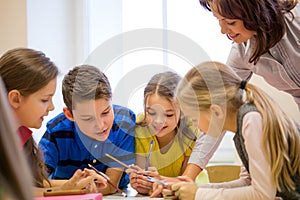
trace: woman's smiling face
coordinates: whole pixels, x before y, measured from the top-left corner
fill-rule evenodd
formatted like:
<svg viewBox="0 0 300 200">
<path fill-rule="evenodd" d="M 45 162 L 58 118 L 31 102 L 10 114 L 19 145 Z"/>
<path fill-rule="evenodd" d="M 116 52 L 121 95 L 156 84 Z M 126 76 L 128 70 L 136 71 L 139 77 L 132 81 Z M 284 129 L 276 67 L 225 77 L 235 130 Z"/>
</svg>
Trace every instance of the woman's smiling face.
<svg viewBox="0 0 300 200">
<path fill-rule="evenodd" d="M 214 4 L 210 4 L 211 10 L 211 11 L 216 18 L 218 19 L 220 27 L 221 27 L 221 33 L 224 34 L 225 34 L 236 43 L 242 43 L 248 40 L 253 37 L 256 33 L 255 31 L 248 30 L 244 25 L 243 21 L 239 19 L 229 19 L 224 17 L 219 14 Z"/>
</svg>

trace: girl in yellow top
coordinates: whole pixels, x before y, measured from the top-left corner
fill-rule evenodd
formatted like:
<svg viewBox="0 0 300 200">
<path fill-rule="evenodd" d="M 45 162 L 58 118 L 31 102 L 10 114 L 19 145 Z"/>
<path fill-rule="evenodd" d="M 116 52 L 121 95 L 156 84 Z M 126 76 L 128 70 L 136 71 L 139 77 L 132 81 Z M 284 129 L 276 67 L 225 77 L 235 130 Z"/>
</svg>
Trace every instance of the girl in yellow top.
<svg viewBox="0 0 300 200">
<path fill-rule="evenodd" d="M 148 193 L 152 188 L 152 182 L 148 181 L 145 175 L 149 175 L 156 178 L 161 178 L 160 176 L 176 177 L 182 174 L 185 169 L 197 135 L 197 129 L 192 127 L 192 121 L 189 121 L 181 115 L 180 107 L 174 97 L 175 89 L 181 78 L 180 76 L 175 73 L 168 71 L 169 72 L 160 73 L 153 76 L 145 88 L 144 93 L 144 114 L 137 117 L 136 137 L 136 165 L 126 172 L 130 173 L 130 185 L 140 193 Z M 150 170 L 141 171 L 141 169 L 145 169 L 148 152 L 150 148 L 150 144 L 153 139 L 153 145 L 149 162 Z M 138 171 L 140 173 L 134 173 Z"/>
</svg>

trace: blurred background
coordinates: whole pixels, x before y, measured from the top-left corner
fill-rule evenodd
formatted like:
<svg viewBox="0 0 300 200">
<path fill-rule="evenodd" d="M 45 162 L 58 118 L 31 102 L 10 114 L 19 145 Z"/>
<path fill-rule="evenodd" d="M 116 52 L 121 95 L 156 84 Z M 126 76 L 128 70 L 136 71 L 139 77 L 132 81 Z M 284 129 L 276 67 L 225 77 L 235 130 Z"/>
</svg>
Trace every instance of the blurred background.
<svg viewBox="0 0 300 200">
<path fill-rule="evenodd" d="M 11 48 L 20 47 L 27 47 L 42 51 L 55 62 L 60 69 L 57 91 L 54 97 L 55 110 L 50 113 L 44 120 L 43 126 L 38 130 L 33 130 L 35 139 L 38 142 L 45 130 L 45 125 L 47 121 L 62 111 L 63 103 L 61 92 L 61 79 L 68 70 L 76 65 L 97 62 L 106 64 L 106 66 L 99 66 L 106 74 L 110 80 L 113 91 L 118 91 L 117 99 L 112 98 L 114 102 L 130 108 L 136 113 L 142 112 L 143 106 L 143 88 L 150 78 L 150 75 L 142 80 L 137 81 L 134 86 L 126 87 L 126 80 L 132 80 L 143 74 L 141 69 L 147 69 L 154 72 L 169 70 L 174 70 L 183 76 L 189 69 L 199 61 L 211 60 L 225 63 L 232 43 L 226 36 L 221 34 L 218 22 L 211 14 L 202 8 L 197 0 L 75 0 L 0 0 L 0 24 L 1 28 L 0 47 L 0 55 Z M 300 114 L 297 106 L 290 95 L 281 92 L 270 86 L 260 76 L 254 76 L 250 81 L 262 88 L 276 100 L 296 121 L 300 122 Z M 210 163 L 238 163 L 232 140 L 233 133 L 229 131 Z M 155 48 L 157 45 L 151 43 L 153 38 L 156 43 L 156 36 L 151 34 L 152 29 L 162 33 L 159 44 L 163 48 Z M 153 48 L 145 47 L 142 42 L 150 42 Z M 199 60 L 193 60 L 189 56 L 199 54 Z M 109 48 L 113 42 L 120 42 L 119 46 Z M 132 45 L 136 41 L 141 43 L 126 49 L 127 45 Z M 126 37 L 129 33 L 131 38 L 128 42 Z M 122 90 L 126 98 L 122 99 L 122 94 Z M 194 47 L 200 51 L 193 52 Z M 189 44 L 191 49 L 185 50 Z M 182 48 L 184 53 L 180 53 Z"/>
</svg>

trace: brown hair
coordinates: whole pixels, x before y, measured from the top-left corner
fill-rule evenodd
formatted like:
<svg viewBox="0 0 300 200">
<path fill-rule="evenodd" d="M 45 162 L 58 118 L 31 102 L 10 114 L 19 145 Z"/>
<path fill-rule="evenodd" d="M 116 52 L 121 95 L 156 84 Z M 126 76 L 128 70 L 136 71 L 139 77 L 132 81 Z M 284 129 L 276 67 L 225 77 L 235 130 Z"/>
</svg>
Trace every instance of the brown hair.
<svg viewBox="0 0 300 200">
<path fill-rule="evenodd" d="M 16 132 L 16 123 L 6 97 L 4 85 L 0 77 L 0 115 L 1 113 L 0 122 L 0 155 L 1 159 L 0 174 L 0 199 L 6 199 L 2 196 L 14 197 L 14 199 L 31 200 L 33 199 L 31 174 L 24 155 L 20 147 L 20 141 Z"/>
<path fill-rule="evenodd" d="M 94 100 L 102 98 L 109 100 L 112 98 L 112 94 L 110 84 L 105 74 L 97 68 L 93 66 L 87 65 L 80 65 L 82 66 L 77 66 L 70 70 L 63 80 L 62 87 L 62 91 L 64 102 L 71 113 L 74 108 L 75 110 L 75 105 L 76 101 Z"/>
<path fill-rule="evenodd" d="M 179 75 L 173 72 L 169 71 L 167 71 L 167 72 L 155 74 L 150 80 L 146 86 L 144 90 L 144 111 L 145 115 L 147 112 L 146 108 L 146 104 L 148 97 L 154 94 L 156 94 L 160 97 L 162 97 L 169 101 L 169 102 L 173 104 L 173 100 L 175 99 L 175 89 L 181 78 Z M 143 118 L 145 119 L 137 124 L 139 125 L 145 126 L 147 125 L 146 118 Z"/>
<path fill-rule="evenodd" d="M 210 4 L 216 5 L 217 12 L 222 16 L 229 19 L 238 19 L 243 21 L 245 28 L 252 31 L 256 31 L 256 41 L 254 50 L 249 60 L 250 63 L 254 62 L 255 65 L 261 56 L 266 53 L 275 45 L 281 40 L 285 33 L 286 29 L 284 18 L 284 14 L 291 13 L 291 10 L 297 5 L 297 0 L 253 0 L 249 1 L 241 0 L 199 0 L 200 4 L 207 10 L 211 11 Z"/>
<path fill-rule="evenodd" d="M 1 57 L 0 62 L 0 74 L 4 82 L 6 88 L 8 92 L 15 89 L 19 91 L 25 97 L 39 90 L 48 84 L 52 80 L 56 78 L 58 74 L 58 70 L 55 64 L 42 52 L 31 49 L 23 48 L 17 48 L 7 52 Z"/>
<path fill-rule="evenodd" d="M 2 78 L 7 91 L 8 92 L 12 90 L 17 90 L 25 97 L 30 95 L 34 93 L 44 87 L 52 80 L 56 78 L 58 74 L 58 69 L 56 65 L 42 52 L 31 49 L 25 48 L 16 48 L 4 53 L 0 60 L 0 75 Z M 31 137 L 24 146 L 24 151 L 30 165 L 35 182 L 36 186 L 43 187 L 44 185 L 44 181 L 48 181 L 47 175 L 45 173 L 45 169 L 44 162 L 40 158 L 40 152 L 33 138 Z"/>
<path fill-rule="evenodd" d="M 242 104 L 246 102 L 255 105 L 262 117 L 263 121 L 263 140 L 265 156 L 268 158 L 274 182 L 279 192 L 285 190 L 295 190 L 294 176 L 300 173 L 300 148 L 299 125 L 295 122 L 263 91 L 254 85 L 247 83 L 244 90 L 246 91 L 245 99 L 243 99 L 243 91 L 240 87 L 242 81 L 231 68 L 221 63 L 213 62 L 205 62 L 191 69 L 185 76 L 178 87 L 178 97 L 181 106 L 185 106 L 187 109 L 202 110 L 208 109 L 212 104 L 216 104 L 225 108 L 227 111 L 226 117 L 231 117 L 231 113 L 236 112 Z"/>
</svg>

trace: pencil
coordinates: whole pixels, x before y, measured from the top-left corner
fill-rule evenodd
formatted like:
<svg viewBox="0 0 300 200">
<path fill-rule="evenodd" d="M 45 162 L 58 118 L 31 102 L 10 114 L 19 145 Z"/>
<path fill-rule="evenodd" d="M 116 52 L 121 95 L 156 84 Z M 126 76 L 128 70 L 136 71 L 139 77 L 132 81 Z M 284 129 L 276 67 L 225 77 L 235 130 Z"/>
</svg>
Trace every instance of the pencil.
<svg viewBox="0 0 300 200">
<path fill-rule="evenodd" d="M 150 176 L 147 176 L 147 180 L 149 180 L 149 181 L 163 185 L 165 187 L 169 186 L 167 185 L 169 184 L 158 179 L 154 178 Z"/>
<path fill-rule="evenodd" d="M 100 171 L 98 171 L 95 167 L 90 164 L 87 165 L 98 174 L 104 178 L 104 180 L 105 178 L 107 182 L 116 189 L 117 189 L 117 191 L 123 195 L 125 197 L 127 197 L 127 194 L 120 189 L 112 182 L 111 182 L 109 177 L 105 174 Z"/>
<path fill-rule="evenodd" d="M 148 169 L 150 161 L 150 157 L 152 150 L 154 140 L 151 140 L 150 142 L 150 146 L 148 152 L 147 159 L 146 157 L 145 171 L 148 171 Z"/>
<path fill-rule="evenodd" d="M 117 162 L 123 166 L 128 169 L 129 167 L 130 169 L 130 167 L 121 161 L 112 156 L 108 154 L 105 154 L 106 156 Z"/>
</svg>

